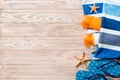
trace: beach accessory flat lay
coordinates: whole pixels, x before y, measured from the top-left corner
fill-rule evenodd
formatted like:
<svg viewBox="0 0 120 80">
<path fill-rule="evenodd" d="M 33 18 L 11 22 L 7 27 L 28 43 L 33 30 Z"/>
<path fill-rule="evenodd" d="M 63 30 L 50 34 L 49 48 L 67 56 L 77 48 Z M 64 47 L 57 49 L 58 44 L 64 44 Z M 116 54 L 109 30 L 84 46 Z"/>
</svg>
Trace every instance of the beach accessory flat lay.
<svg viewBox="0 0 120 80">
<path fill-rule="evenodd" d="M 86 28 L 90 28 L 98 30 L 100 29 L 100 33 L 98 45 L 98 49 L 97 49 L 95 54 L 94 55 L 95 58 L 108 58 L 115 59 L 120 58 L 120 43 L 119 45 L 120 39 L 120 27 L 117 26 L 120 26 L 120 13 L 119 15 L 120 9 L 120 5 L 119 0 L 91 0 L 87 1 L 89 0 L 84 0 L 83 9 L 85 15 L 87 15 L 87 17 L 82 17 L 86 19 L 81 20 L 84 21 L 80 24 Z M 96 8 L 93 8 L 97 10 L 95 10 L 91 9 L 92 6 Z M 95 17 L 96 16 L 98 17 Z M 100 17 L 102 18 L 99 18 Z M 88 19 L 90 20 L 87 20 Z"/>
<path fill-rule="evenodd" d="M 81 70 L 76 73 L 76 80 L 108 80 L 110 79 L 105 77 L 108 76 L 114 78 L 120 78 L 120 62 L 117 62 L 120 61 L 120 25 L 120 1 L 118 0 L 83 0 L 83 12 L 84 14 L 81 19 L 81 26 L 87 30 L 91 29 L 92 30 L 96 30 L 95 32 L 89 33 L 84 35 L 84 43 L 86 47 L 90 48 L 92 57 L 89 61 L 86 61 L 89 62 L 88 66 L 87 64 L 86 64 L 88 71 Z M 80 64 L 79 65 L 83 64 L 83 62 Z M 83 60 L 84 61 L 85 63 L 85 60 Z M 117 59 L 118 61 L 116 61 Z"/>
<path fill-rule="evenodd" d="M 120 62 L 117 62 L 120 60 L 116 61 L 118 60 L 115 60 L 111 59 L 113 60 L 109 59 L 93 59 L 95 60 L 89 59 L 85 59 L 85 53 L 83 54 L 81 58 L 75 57 L 78 61 L 79 60 L 81 61 L 77 64 L 77 68 L 81 65 L 87 66 L 84 68 L 88 69 L 88 71 L 80 70 L 76 73 L 76 80 L 113 80 L 109 78 L 109 79 L 104 78 L 107 76 L 114 78 L 120 78 Z M 89 65 L 86 64 L 87 62 L 88 64 Z M 82 62 L 83 59 L 83 64 Z"/>
</svg>

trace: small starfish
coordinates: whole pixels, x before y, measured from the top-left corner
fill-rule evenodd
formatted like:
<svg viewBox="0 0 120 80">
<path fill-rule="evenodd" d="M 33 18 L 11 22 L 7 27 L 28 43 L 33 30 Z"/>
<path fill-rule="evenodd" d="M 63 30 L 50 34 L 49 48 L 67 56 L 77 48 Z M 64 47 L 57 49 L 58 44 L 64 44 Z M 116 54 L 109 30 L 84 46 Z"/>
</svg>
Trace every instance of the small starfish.
<svg viewBox="0 0 120 80">
<path fill-rule="evenodd" d="M 91 9 L 90 13 L 94 12 L 97 13 L 97 9 L 100 7 L 97 7 L 95 3 L 94 4 L 93 6 L 89 6 Z"/>
<path fill-rule="evenodd" d="M 91 60 L 92 59 L 87 59 L 86 61 L 85 57 L 85 53 L 83 51 L 82 56 L 82 58 L 78 58 L 76 55 L 75 58 L 80 61 L 78 63 L 76 66 L 77 69 L 80 65 L 85 65 L 83 66 L 87 68 L 87 62 Z"/>
</svg>

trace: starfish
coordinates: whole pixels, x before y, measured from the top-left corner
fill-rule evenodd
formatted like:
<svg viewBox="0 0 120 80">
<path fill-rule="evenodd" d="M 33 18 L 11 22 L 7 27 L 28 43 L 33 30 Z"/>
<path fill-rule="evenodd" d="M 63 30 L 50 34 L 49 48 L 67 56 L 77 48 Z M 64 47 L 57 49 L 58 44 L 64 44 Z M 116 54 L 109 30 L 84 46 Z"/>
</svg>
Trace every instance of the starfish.
<svg viewBox="0 0 120 80">
<path fill-rule="evenodd" d="M 94 4 L 93 6 L 89 6 L 91 9 L 90 13 L 94 12 L 97 13 L 97 9 L 100 7 L 97 7 L 95 3 Z"/>
<path fill-rule="evenodd" d="M 85 53 L 83 51 L 82 56 L 82 58 L 80 58 L 76 56 L 74 57 L 78 60 L 79 60 L 78 64 L 76 66 L 77 69 L 80 65 L 85 65 L 83 66 L 87 68 L 87 62 L 91 60 L 92 59 L 85 59 Z"/>
</svg>

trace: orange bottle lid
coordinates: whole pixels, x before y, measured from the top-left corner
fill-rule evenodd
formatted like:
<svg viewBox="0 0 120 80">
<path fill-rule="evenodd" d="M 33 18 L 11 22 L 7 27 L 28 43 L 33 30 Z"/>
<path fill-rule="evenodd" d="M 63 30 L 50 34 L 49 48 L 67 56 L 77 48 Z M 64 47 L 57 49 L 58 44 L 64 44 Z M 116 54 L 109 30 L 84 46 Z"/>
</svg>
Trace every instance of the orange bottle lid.
<svg viewBox="0 0 120 80">
<path fill-rule="evenodd" d="M 85 34 L 84 37 L 84 45 L 89 48 L 90 48 L 90 47 L 95 45 L 94 34 L 92 33 L 90 34 Z"/>
<path fill-rule="evenodd" d="M 81 23 L 82 27 L 86 29 L 89 29 L 100 30 L 101 22 L 101 18 L 96 17 L 92 16 L 84 15 L 83 17 L 82 15 Z"/>
</svg>

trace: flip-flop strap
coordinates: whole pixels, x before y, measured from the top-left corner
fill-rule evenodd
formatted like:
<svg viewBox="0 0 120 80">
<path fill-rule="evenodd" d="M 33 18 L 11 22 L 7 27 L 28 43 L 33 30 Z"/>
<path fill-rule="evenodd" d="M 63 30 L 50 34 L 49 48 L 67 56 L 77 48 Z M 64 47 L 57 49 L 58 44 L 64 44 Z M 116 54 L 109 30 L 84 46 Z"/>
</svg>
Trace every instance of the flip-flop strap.
<svg viewBox="0 0 120 80">
<path fill-rule="evenodd" d="M 112 75 L 105 70 L 104 69 L 103 67 L 115 61 L 111 61 L 98 67 L 97 68 L 104 72 L 106 74 L 114 78 L 116 78 L 120 77 L 120 75 L 118 76 L 116 76 Z M 120 65 L 120 63 L 116 62 L 114 63 L 118 63 L 116 64 Z"/>
<path fill-rule="evenodd" d="M 92 78 L 97 76 L 100 77 L 104 78 L 105 79 L 103 80 L 107 80 L 107 78 L 105 78 L 106 77 L 100 74 L 93 74 L 95 75 L 88 77 L 84 79 L 89 80 Z"/>
</svg>

